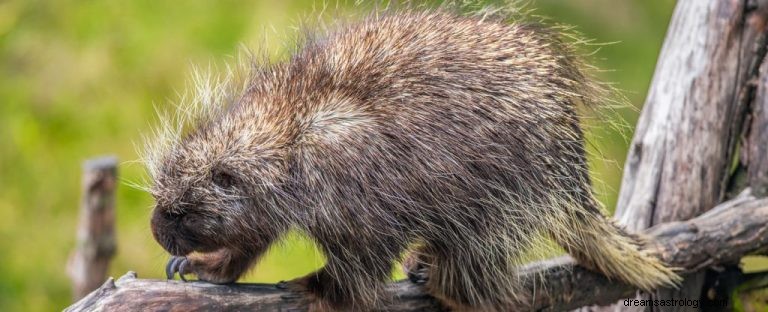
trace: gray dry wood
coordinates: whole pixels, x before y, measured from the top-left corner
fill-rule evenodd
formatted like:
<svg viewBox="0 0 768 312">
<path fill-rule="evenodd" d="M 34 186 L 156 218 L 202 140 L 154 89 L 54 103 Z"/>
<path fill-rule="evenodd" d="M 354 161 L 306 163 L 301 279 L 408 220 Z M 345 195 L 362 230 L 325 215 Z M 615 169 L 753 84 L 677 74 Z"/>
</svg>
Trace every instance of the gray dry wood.
<svg viewBox="0 0 768 312">
<path fill-rule="evenodd" d="M 193 311 L 217 310 L 222 311 L 306 311 L 302 296 L 265 284 L 214 285 L 202 282 L 188 282 L 138 279 L 134 273 L 130 272 L 115 282 L 111 278 L 99 289 L 66 310 L 69 311 L 156 311 L 160 310 Z M 746 194 L 722 204 L 703 215 L 689 221 L 664 223 L 645 232 L 658 241 L 653 250 L 663 259 L 673 266 L 683 268 L 683 272 L 694 272 L 708 266 L 736 261 L 746 254 L 768 250 L 768 199 L 756 199 L 750 195 Z M 635 292 L 634 287 L 615 281 L 610 281 L 601 275 L 589 271 L 577 265 L 567 256 L 526 265 L 520 272 L 533 282 L 526 285 L 526 289 L 535 294 L 532 308 L 523 302 L 516 306 L 519 311 L 532 309 L 559 311 L 571 309 L 590 304 L 606 304 L 632 296 Z M 390 290 L 395 298 L 383 311 L 441 311 L 440 306 L 418 286 L 405 281 L 390 284 Z M 516 310 L 514 305 L 509 310 Z"/>
<path fill-rule="evenodd" d="M 82 193 L 79 224 L 77 231 L 77 246 L 70 256 L 67 266 L 67 272 L 72 280 L 74 300 L 78 300 L 100 286 L 106 277 L 109 264 L 116 250 L 116 245 L 114 232 L 115 216 L 115 191 L 117 183 L 117 160 L 113 157 L 103 157 L 89 160 L 83 164 Z"/>
<path fill-rule="evenodd" d="M 748 184 L 757 196 L 764 196 L 768 195 L 768 59 L 764 59 L 759 68 L 759 74 L 758 79 L 754 79 L 756 84 L 755 89 L 754 99 L 751 103 L 751 111 L 742 150 L 741 161 L 742 165 L 747 168 Z"/>
</svg>

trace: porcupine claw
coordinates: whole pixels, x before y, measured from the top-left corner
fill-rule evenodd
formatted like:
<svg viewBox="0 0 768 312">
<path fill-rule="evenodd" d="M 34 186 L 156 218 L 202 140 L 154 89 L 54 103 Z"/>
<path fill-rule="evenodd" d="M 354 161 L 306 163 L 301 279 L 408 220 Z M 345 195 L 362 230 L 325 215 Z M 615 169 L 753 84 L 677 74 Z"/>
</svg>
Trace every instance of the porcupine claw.
<svg viewBox="0 0 768 312">
<path fill-rule="evenodd" d="M 189 262 L 187 258 L 183 256 L 172 256 L 169 260 L 166 266 L 166 273 L 167 279 L 172 280 L 177 271 L 181 280 L 186 282 L 187 281 L 183 274 L 190 273 L 185 271 L 187 267 Z"/>
<path fill-rule="evenodd" d="M 185 257 L 183 261 L 179 264 L 178 270 L 180 279 L 185 282 L 187 282 L 187 279 L 183 276 L 187 273 L 186 270 L 185 270 L 188 265 L 189 262 L 186 257 Z"/>
</svg>

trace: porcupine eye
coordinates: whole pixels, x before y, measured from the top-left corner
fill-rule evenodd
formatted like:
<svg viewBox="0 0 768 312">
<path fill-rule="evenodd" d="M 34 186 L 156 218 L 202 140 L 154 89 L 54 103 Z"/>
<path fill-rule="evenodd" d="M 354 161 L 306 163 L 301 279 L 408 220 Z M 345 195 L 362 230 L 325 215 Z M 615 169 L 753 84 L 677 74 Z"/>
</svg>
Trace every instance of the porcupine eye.
<svg viewBox="0 0 768 312">
<path fill-rule="evenodd" d="M 163 215 L 166 219 L 167 220 L 171 221 L 180 219 L 181 218 L 185 215 L 184 214 L 176 211 L 169 210 L 165 212 L 164 211 Z"/>
<path fill-rule="evenodd" d="M 223 171 L 214 171 L 212 178 L 214 184 L 219 187 L 224 189 L 228 189 L 232 187 L 234 184 L 234 177 L 230 174 Z"/>
</svg>

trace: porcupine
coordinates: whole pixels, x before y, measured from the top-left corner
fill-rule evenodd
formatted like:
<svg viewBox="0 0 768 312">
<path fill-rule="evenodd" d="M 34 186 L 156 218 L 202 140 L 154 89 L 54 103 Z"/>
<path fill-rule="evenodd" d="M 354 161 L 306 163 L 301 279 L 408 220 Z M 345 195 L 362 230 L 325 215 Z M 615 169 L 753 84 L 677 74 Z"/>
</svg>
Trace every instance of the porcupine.
<svg viewBox="0 0 768 312">
<path fill-rule="evenodd" d="M 189 117 L 175 126 L 169 120 L 156 143 L 146 150 L 156 205 L 151 221 L 154 237 L 172 256 L 167 269 L 169 275 L 194 273 L 201 280 L 217 283 L 234 282 L 249 269 L 271 244 L 292 228 L 313 238 L 328 260 L 319 271 L 286 283 L 290 289 L 309 293 L 315 309 L 368 310 L 385 299 L 384 287 L 393 266 L 405 250 L 411 250 L 406 265 L 411 277 L 425 278 L 425 289 L 447 306 L 460 310 L 510 310 L 512 303 L 526 300 L 515 265 L 542 230 L 583 265 L 645 290 L 673 284 L 680 278 L 646 250 L 647 241 L 618 227 L 601 213 L 601 207 L 593 195 L 577 105 L 596 106 L 605 101 L 605 89 L 594 79 L 572 44 L 561 38 L 560 32 L 535 23 L 505 20 L 504 16 L 461 14 L 445 9 L 422 10 L 406 9 L 371 16 L 308 39 L 284 62 L 253 66 L 241 89 L 218 86 L 200 89 L 202 95 Z"/>
</svg>

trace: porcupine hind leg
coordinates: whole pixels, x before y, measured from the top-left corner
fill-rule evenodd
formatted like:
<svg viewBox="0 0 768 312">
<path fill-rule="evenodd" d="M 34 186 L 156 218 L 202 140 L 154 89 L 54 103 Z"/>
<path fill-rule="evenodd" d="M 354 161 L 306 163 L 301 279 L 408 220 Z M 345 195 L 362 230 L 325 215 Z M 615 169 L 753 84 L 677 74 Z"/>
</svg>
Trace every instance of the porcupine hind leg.
<svg viewBox="0 0 768 312">
<path fill-rule="evenodd" d="M 446 246 L 424 245 L 411 252 L 404 261 L 404 268 L 410 280 L 418 284 L 424 284 L 429 293 L 440 300 L 445 306 L 456 311 L 505 311 L 516 310 L 511 305 L 522 300 L 521 295 L 518 291 L 520 283 L 517 279 L 513 258 L 518 256 L 521 251 L 510 249 L 514 247 L 503 243 L 494 243 L 492 239 L 478 245 L 478 241 L 467 242 Z"/>
<path fill-rule="evenodd" d="M 319 241 L 328 261 L 325 266 L 317 271 L 301 278 L 284 283 L 291 290 L 309 293 L 310 311 L 368 311 L 379 305 L 385 303 L 385 283 L 389 281 L 393 265 L 404 249 L 404 244 L 395 239 L 378 239 L 374 241 L 367 241 L 363 238 L 357 238 L 356 244 L 360 244 L 366 248 L 351 250 L 338 242 L 326 243 Z"/>
</svg>

